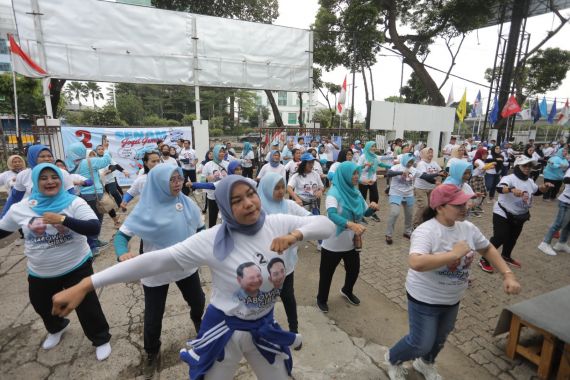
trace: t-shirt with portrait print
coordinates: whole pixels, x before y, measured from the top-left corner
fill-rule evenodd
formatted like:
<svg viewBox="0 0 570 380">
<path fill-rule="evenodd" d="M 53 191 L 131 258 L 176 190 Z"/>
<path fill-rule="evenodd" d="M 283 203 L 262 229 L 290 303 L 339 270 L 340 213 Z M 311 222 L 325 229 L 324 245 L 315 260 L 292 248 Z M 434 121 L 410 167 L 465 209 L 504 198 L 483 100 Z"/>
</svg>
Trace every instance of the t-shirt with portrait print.
<svg viewBox="0 0 570 380">
<path fill-rule="evenodd" d="M 35 201 L 25 197 L 21 202 L 14 204 L 0 222 L 0 230 L 13 231 L 22 228 L 25 240 L 24 253 L 28 259 L 27 263 L 28 271 L 31 275 L 38 277 L 57 277 L 74 269 L 92 254 L 86 237 L 75 232 L 60 224 L 54 225 L 46 224 L 41 216 L 32 210 Z M 66 208 L 59 213 L 79 220 L 96 220 L 97 217 L 89 205 L 82 199 L 78 197 Z"/>
<path fill-rule="evenodd" d="M 312 200 L 316 198 L 315 195 L 316 192 L 323 189 L 323 184 L 319 175 L 316 172 L 312 171 L 304 175 L 297 173 L 290 177 L 288 184 L 301 199 L 308 200 Z"/>
<path fill-rule="evenodd" d="M 227 171 L 229 162 L 224 160 L 219 163 L 219 164 L 213 161 L 210 161 L 205 164 L 202 170 L 202 175 L 205 177 L 214 176 L 214 180 L 207 182 L 216 182 L 227 176 Z M 207 198 L 215 201 L 214 190 L 206 189 Z"/>
</svg>

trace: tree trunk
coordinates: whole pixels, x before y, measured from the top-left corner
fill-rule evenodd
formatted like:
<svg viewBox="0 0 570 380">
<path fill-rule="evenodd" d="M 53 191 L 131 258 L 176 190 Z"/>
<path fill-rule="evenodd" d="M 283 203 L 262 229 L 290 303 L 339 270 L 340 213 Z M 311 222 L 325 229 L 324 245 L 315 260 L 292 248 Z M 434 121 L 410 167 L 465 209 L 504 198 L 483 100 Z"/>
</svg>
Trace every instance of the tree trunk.
<svg viewBox="0 0 570 380">
<path fill-rule="evenodd" d="M 304 123 L 303 112 L 303 105 L 302 92 L 298 92 L 299 106 L 299 117 L 298 115 L 299 127 L 302 128 L 303 128 Z"/>
<path fill-rule="evenodd" d="M 394 1 L 391 1 L 388 10 L 388 23 L 390 36 L 390 40 L 393 44 L 395 49 L 399 51 L 403 56 L 406 64 L 408 64 L 414 71 L 428 93 L 429 97 L 429 104 L 437 106 L 445 106 L 445 100 L 443 96 L 440 92 L 437 85 L 428 72 L 423 64 L 418 59 L 412 50 L 405 45 L 405 41 L 398 35 L 397 28 L 397 10 L 396 12 Z"/>
<path fill-rule="evenodd" d="M 367 67 L 369 71 L 370 84 L 371 88 L 371 100 L 374 101 L 375 99 L 374 89 L 373 80 L 372 71 L 370 66 L 368 65 Z"/>
<path fill-rule="evenodd" d="M 235 94 L 232 90 L 230 97 L 229 98 L 230 105 L 229 110 L 229 120 L 230 126 L 233 130 L 235 123 Z"/>
<path fill-rule="evenodd" d="M 53 113 L 54 118 L 58 118 L 58 107 L 61 96 L 61 92 L 67 80 L 54 79 L 50 79 L 50 96 Z"/>
<path fill-rule="evenodd" d="M 365 125 L 367 129 L 369 127 L 370 109 L 370 101 L 368 87 L 366 75 L 365 70 L 365 69 L 362 65 L 361 69 L 364 85 L 365 90 L 366 106 L 366 110 Z"/>
<path fill-rule="evenodd" d="M 271 106 L 272 111 L 274 116 L 276 126 L 279 128 L 284 128 L 284 126 L 279 109 L 272 93 L 271 90 L 265 90 L 266 95 Z"/>
</svg>

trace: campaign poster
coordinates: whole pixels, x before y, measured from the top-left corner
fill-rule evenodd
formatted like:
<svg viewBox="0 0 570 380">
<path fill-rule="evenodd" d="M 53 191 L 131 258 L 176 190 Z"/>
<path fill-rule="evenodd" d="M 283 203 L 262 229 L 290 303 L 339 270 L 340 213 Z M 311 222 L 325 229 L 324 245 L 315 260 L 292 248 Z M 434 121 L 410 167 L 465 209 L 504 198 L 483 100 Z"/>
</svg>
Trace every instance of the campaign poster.
<svg viewBox="0 0 570 380">
<path fill-rule="evenodd" d="M 117 179 L 120 186 L 129 186 L 136 178 L 137 174 L 142 167 L 142 158 L 145 152 L 151 149 L 157 149 L 159 141 L 174 146 L 179 139 L 192 140 L 192 127 L 187 126 L 181 127 L 163 127 L 127 128 L 95 127 L 87 126 L 83 127 L 69 126 L 61 126 L 64 150 L 72 144 L 78 142 L 82 142 L 87 149 L 94 149 L 105 141 L 109 141 L 109 152 L 115 162 L 129 172 L 129 178 L 127 178 L 121 173 L 117 172 Z"/>
</svg>

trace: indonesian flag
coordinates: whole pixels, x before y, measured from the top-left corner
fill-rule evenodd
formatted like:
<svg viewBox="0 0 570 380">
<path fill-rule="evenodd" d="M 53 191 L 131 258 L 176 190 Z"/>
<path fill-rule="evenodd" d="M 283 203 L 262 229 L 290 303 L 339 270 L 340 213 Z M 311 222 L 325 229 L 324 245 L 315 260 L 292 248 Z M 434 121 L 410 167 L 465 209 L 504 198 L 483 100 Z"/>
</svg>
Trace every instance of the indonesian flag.
<svg viewBox="0 0 570 380">
<path fill-rule="evenodd" d="M 568 98 L 567 100 L 559 115 L 558 114 L 557 123 L 559 125 L 563 125 L 568 122 L 568 121 L 570 118 L 570 110 Z"/>
<path fill-rule="evenodd" d="M 42 78 L 47 76 L 47 72 L 42 68 L 27 55 L 17 43 L 14 38 L 13 35 L 9 34 L 9 39 L 10 49 L 12 57 L 13 67 L 13 71 L 30 78 Z"/>
<path fill-rule="evenodd" d="M 346 99 L 347 81 L 346 74 L 343 83 L 341 87 L 341 92 L 340 92 L 337 104 L 337 108 L 339 113 L 342 113 L 344 104 L 345 104 Z"/>
<path fill-rule="evenodd" d="M 501 112 L 501 117 L 506 118 L 521 111 L 521 108 L 517 102 L 515 96 L 511 95 L 508 100 L 503 109 Z"/>
</svg>

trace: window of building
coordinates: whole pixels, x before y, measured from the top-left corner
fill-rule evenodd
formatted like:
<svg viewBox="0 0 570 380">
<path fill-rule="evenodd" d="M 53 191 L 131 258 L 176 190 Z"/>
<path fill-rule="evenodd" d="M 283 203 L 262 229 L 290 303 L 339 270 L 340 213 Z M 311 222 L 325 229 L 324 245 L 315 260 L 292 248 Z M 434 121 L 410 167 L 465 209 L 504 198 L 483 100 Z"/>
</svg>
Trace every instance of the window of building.
<svg viewBox="0 0 570 380">
<path fill-rule="evenodd" d="M 10 63 L 6 63 L 2 62 L 1 64 L 0 62 L 0 72 L 6 72 L 11 71 L 11 67 Z"/>
<path fill-rule="evenodd" d="M 279 91 L 278 94 L 278 105 L 281 106 L 287 106 L 287 92 L 283 91 Z"/>
<path fill-rule="evenodd" d="M 6 39 L 4 39 L 0 38 L 0 54 L 9 54 L 9 51 Z"/>
<path fill-rule="evenodd" d="M 288 124 L 297 124 L 297 114 L 295 113 L 288 113 Z"/>
</svg>

